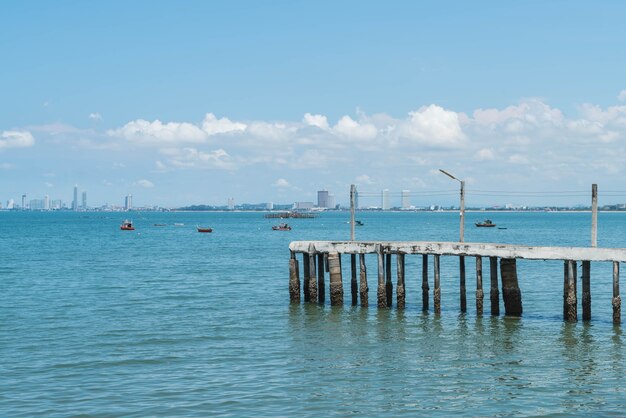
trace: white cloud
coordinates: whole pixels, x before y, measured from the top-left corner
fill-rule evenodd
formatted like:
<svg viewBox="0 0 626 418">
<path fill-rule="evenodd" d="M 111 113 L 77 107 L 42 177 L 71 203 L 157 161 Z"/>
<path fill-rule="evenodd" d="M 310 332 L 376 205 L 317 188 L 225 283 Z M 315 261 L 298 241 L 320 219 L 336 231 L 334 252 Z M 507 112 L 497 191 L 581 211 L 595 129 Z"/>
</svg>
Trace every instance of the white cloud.
<svg viewBox="0 0 626 418">
<path fill-rule="evenodd" d="M 100 113 L 96 112 L 93 112 L 89 114 L 88 117 L 90 120 L 94 120 L 98 121 L 102 120 L 102 117 Z"/>
<path fill-rule="evenodd" d="M 154 185 L 151 181 L 144 179 L 143 179 L 136 181 L 134 184 L 137 186 L 145 188 L 153 188 L 154 186 Z"/>
<path fill-rule="evenodd" d="M 495 155 L 492 149 L 486 148 L 485 148 L 478 150 L 475 154 L 475 158 L 480 161 L 486 161 L 493 160 L 495 159 Z"/>
<path fill-rule="evenodd" d="M 287 125 L 279 123 L 253 122 L 248 127 L 248 132 L 252 135 L 263 138 L 268 139 L 277 139 L 275 140 L 285 139 L 291 134 L 295 131 L 295 129 L 287 127 Z"/>
<path fill-rule="evenodd" d="M 307 125 L 311 126 L 315 126 L 319 128 L 324 130 L 328 130 L 329 128 L 327 117 L 323 115 L 317 114 L 314 115 L 309 113 L 306 113 L 303 118 L 303 122 Z"/>
<path fill-rule="evenodd" d="M 203 131 L 209 136 L 237 132 L 242 132 L 246 130 L 247 126 L 246 124 L 238 122 L 234 122 L 229 119 L 224 117 L 219 119 L 212 113 L 207 113 L 203 121 L 202 126 Z"/>
<path fill-rule="evenodd" d="M 378 132 L 377 128 L 372 124 L 366 123 L 362 124 L 354 120 L 349 116 L 346 115 L 341 118 L 333 128 L 334 132 L 342 136 L 353 139 L 362 140 L 369 140 L 374 138 L 377 136 Z"/>
<path fill-rule="evenodd" d="M 291 185 L 287 180 L 283 178 L 278 178 L 272 185 L 273 187 L 282 188 L 290 188 L 291 186 Z"/>
<path fill-rule="evenodd" d="M 29 147 L 33 146 L 35 142 L 34 138 L 30 132 L 26 131 L 3 131 L 0 135 L 0 150 L 5 149 L 12 148 Z"/>
<path fill-rule="evenodd" d="M 44 185 L 49 188 L 50 188 L 54 187 L 53 183 L 49 182 L 44 182 Z"/>
<path fill-rule="evenodd" d="M 461 127 L 458 114 L 452 111 L 446 110 L 439 106 L 430 104 L 432 105 L 422 107 L 416 111 L 410 112 L 407 120 L 400 122 L 397 128 L 399 137 L 415 141 L 419 143 L 446 147 L 458 145 L 465 139 L 465 135 Z"/>
<path fill-rule="evenodd" d="M 356 177 L 356 182 L 360 184 L 369 185 L 374 184 L 374 183 L 369 175 L 365 174 L 364 174 Z"/>
<path fill-rule="evenodd" d="M 195 125 L 190 123 L 183 122 L 183 123 L 174 122 L 164 123 L 158 120 L 151 122 L 141 119 L 132 121 L 117 129 L 107 131 L 108 135 L 118 137 L 124 138 L 130 141 L 142 144 L 172 144 L 188 142 L 195 143 L 203 142 L 207 137 L 207 133 Z"/>
<path fill-rule="evenodd" d="M 171 167 L 178 168 L 202 168 L 225 169 L 233 169 L 234 165 L 230 156 L 225 150 L 221 149 L 208 152 L 202 151 L 195 148 L 188 148 L 176 149 L 171 148 L 167 149 L 161 150 L 162 153 L 169 156 L 170 160 L 168 162 Z"/>
<path fill-rule="evenodd" d="M 618 100 L 622 101 L 626 101 L 626 90 L 622 90 L 619 94 L 618 96 Z"/>
</svg>

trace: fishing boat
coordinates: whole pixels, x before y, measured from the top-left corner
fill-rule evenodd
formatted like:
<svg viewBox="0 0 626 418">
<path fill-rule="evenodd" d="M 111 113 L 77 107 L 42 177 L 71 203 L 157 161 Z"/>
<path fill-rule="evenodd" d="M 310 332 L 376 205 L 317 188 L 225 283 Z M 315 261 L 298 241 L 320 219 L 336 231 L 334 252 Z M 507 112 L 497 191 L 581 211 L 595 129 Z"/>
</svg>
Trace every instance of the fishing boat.
<svg viewBox="0 0 626 418">
<path fill-rule="evenodd" d="M 490 219 L 487 219 L 481 222 L 476 222 L 475 225 L 477 227 L 496 227 L 496 224 L 491 221 Z"/>
<path fill-rule="evenodd" d="M 212 228 L 208 227 L 201 227 L 196 225 L 196 228 L 198 232 L 203 233 L 211 233 L 213 231 Z"/>
<path fill-rule="evenodd" d="M 120 227 L 121 230 L 135 230 L 135 228 L 133 225 L 132 221 L 128 220 L 124 220 Z"/>
<path fill-rule="evenodd" d="M 272 230 L 279 231 L 289 231 L 293 228 L 286 223 L 280 223 L 282 224 L 272 226 Z"/>
</svg>

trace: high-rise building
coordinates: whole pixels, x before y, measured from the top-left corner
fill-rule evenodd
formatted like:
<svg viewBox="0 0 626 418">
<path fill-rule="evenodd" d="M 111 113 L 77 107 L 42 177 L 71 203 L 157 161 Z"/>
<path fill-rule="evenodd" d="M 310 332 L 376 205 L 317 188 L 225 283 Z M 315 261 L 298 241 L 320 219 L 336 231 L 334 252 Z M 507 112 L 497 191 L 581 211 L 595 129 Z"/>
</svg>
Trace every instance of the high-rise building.
<svg viewBox="0 0 626 418">
<path fill-rule="evenodd" d="M 44 199 L 31 199 L 30 202 L 29 206 L 30 210 L 44 210 L 45 208 L 45 203 Z"/>
<path fill-rule="evenodd" d="M 273 202 L 267 202 L 266 205 L 266 209 L 269 210 L 273 210 Z"/>
<path fill-rule="evenodd" d="M 235 204 L 234 197 L 233 199 L 232 197 L 228 199 L 228 204 L 227 202 L 228 208 L 228 210 L 234 210 L 235 206 Z"/>
<path fill-rule="evenodd" d="M 410 190 L 402 190 L 401 197 L 401 205 L 402 209 L 409 209 L 410 207 Z"/>
<path fill-rule="evenodd" d="M 50 200 L 48 195 L 45 195 L 44 200 L 44 210 L 50 210 Z"/>
<path fill-rule="evenodd" d="M 327 208 L 334 209 L 335 207 L 335 198 L 334 194 L 329 194 L 328 197 L 327 204 Z"/>
<path fill-rule="evenodd" d="M 381 194 L 381 206 L 383 210 L 387 210 L 390 209 L 389 190 L 390 189 L 384 189 Z"/>
<path fill-rule="evenodd" d="M 329 201 L 328 203 L 329 196 L 329 192 L 326 190 L 322 190 L 317 192 L 317 207 L 322 208 L 328 208 L 329 206 Z"/>
<path fill-rule="evenodd" d="M 125 197 L 125 204 L 124 209 L 127 211 L 132 210 L 132 195 L 130 194 Z"/>
<path fill-rule="evenodd" d="M 24 194 L 22 195 L 21 204 L 21 209 L 24 210 L 26 209 L 26 194 Z"/>
<path fill-rule="evenodd" d="M 82 210 L 86 210 L 87 208 L 87 193 L 88 192 L 84 191 L 82 193 L 82 204 L 81 206 Z"/>
<path fill-rule="evenodd" d="M 74 187 L 73 194 L 72 209 L 73 211 L 77 211 L 78 209 L 78 187 L 76 184 Z"/>
<path fill-rule="evenodd" d="M 15 203 L 14 205 L 14 201 L 13 199 L 9 199 L 7 202 L 7 209 L 12 209 L 10 210 L 14 209 Z"/>
</svg>

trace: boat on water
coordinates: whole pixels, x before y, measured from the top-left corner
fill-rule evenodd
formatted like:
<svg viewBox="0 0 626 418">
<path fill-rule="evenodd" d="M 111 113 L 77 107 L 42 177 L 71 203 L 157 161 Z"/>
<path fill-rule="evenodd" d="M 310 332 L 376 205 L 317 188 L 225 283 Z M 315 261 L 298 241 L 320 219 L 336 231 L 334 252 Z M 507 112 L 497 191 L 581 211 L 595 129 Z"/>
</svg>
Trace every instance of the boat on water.
<svg viewBox="0 0 626 418">
<path fill-rule="evenodd" d="M 135 230 L 135 228 L 131 220 L 124 220 L 120 227 L 121 230 Z"/>
<path fill-rule="evenodd" d="M 164 223 L 163 223 L 154 223 L 153 225 L 156 227 L 163 227 L 168 225 Z"/>
<path fill-rule="evenodd" d="M 282 224 L 272 226 L 272 230 L 279 231 L 289 231 L 293 228 L 286 223 L 280 223 Z"/>
<path fill-rule="evenodd" d="M 214 230 L 212 228 L 208 227 L 201 227 L 197 225 L 196 224 L 196 228 L 198 232 L 203 233 L 210 233 Z"/>
<path fill-rule="evenodd" d="M 487 219 L 481 222 L 476 222 L 475 225 L 477 227 L 496 227 L 496 224 L 491 221 L 490 219 Z"/>
<path fill-rule="evenodd" d="M 365 224 L 362 221 L 358 220 L 356 220 L 355 223 L 356 226 L 362 226 Z"/>
</svg>

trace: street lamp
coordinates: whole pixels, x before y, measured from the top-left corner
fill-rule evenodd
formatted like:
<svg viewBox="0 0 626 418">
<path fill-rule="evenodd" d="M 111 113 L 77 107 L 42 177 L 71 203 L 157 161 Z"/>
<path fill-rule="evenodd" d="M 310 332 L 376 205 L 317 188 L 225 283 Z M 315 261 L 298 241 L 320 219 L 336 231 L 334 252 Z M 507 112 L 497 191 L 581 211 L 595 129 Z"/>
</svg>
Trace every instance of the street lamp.
<svg viewBox="0 0 626 418">
<path fill-rule="evenodd" d="M 453 175 L 443 169 L 439 169 L 439 171 L 451 178 L 460 182 L 460 242 L 464 242 L 464 228 L 465 208 L 465 204 L 464 200 L 465 196 L 465 181 L 459 179 Z"/>
</svg>

